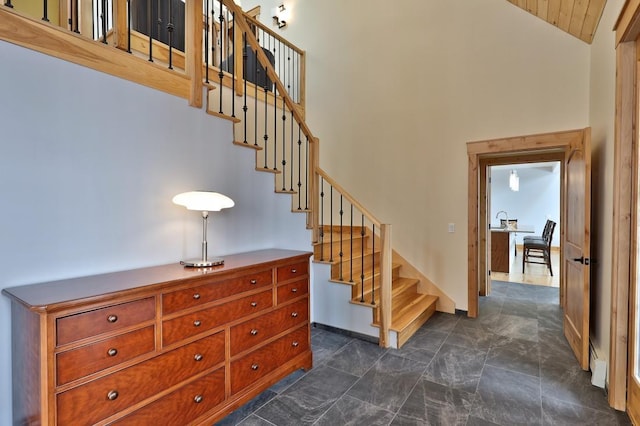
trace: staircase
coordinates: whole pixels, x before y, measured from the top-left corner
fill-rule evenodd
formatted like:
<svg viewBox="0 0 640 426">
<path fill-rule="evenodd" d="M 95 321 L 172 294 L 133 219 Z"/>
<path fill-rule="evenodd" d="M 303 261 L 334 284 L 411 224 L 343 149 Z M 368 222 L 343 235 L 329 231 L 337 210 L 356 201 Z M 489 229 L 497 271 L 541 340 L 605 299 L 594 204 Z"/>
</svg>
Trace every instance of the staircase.
<svg viewBox="0 0 640 426">
<path fill-rule="evenodd" d="M 331 282 L 351 287 L 351 304 L 372 308 L 372 326 L 379 328 L 381 323 L 380 281 L 380 251 L 371 247 L 371 230 L 358 227 L 333 228 L 325 227 L 322 233 L 324 241 L 314 243 L 314 262 L 329 265 L 331 269 L 330 278 Z M 418 293 L 419 278 L 401 277 L 402 263 L 392 263 L 391 270 L 392 283 L 391 300 L 391 320 L 390 330 L 396 333 L 394 341 L 399 349 L 435 312 L 438 296 Z M 349 242 L 345 250 L 345 241 Z M 361 252 L 367 253 L 362 257 Z"/>
<path fill-rule="evenodd" d="M 186 52 L 172 52 L 172 48 L 155 40 L 147 45 L 149 58 L 155 51 L 153 64 L 135 54 L 124 53 L 145 48 L 142 36 L 126 26 L 124 0 L 115 0 L 113 26 L 94 40 L 26 16 L 0 4 L 0 38 L 39 51 L 186 98 L 193 107 L 203 107 L 206 113 L 233 122 L 234 144 L 256 152 L 256 171 L 274 174 L 274 192 L 292 196 L 292 212 L 307 214 L 307 228 L 313 230 L 314 262 L 320 267 L 329 268 L 329 283 L 350 288 L 348 300 L 330 302 L 340 310 L 354 309 L 354 315 L 361 315 L 363 307 L 371 310 L 370 335 L 377 335 L 381 346 L 401 347 L 433 314 L 446 299 L 445 310 L 452 312 L 453 302 L 410 265 L 400 261 L 392 262 L 391 225 L 380 221 L 318 166 L 319 141 L 307 126 L 304 116 L 304 52 L 241 11 L 232 0 L 215 0 L 220 20 L 210 25 L 214 18 L 203 12 L 197 3 L 186 2 Z M 247 70 L 247 57 L 249 50 L 254 56 L 255 69 Z M 264 87 L 246 81 L 253 71 L 253 81 L 261 81 L 258 74 L 263 72 Z M 208 45 L 216 47 L 216 55 L 209 55 Z M 234 45 L 240 48 L 233 61 Z M 350 323 L 336 325 L 349 330 Z M 274 58 L 281 62 L 273 66 Z"/>
</svg>

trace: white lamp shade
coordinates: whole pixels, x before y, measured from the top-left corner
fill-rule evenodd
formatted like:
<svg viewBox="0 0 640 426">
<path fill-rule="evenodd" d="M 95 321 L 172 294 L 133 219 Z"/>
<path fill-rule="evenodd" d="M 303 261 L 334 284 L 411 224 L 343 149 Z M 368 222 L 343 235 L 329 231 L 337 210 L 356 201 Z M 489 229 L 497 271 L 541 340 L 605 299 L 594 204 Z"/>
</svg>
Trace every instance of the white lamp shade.
<svg viewBox="0 0 640 426">
<path fill-rule="evenodd" d="M 205 211 L 220 211 L 221 209 L 233 207 L 235 204 L 231 198 L 219 193 L 207 191 L 192 191 L 181 193 L 173 197 L 173 203 L 183 206 L 190 210 Z"/>
</svg>

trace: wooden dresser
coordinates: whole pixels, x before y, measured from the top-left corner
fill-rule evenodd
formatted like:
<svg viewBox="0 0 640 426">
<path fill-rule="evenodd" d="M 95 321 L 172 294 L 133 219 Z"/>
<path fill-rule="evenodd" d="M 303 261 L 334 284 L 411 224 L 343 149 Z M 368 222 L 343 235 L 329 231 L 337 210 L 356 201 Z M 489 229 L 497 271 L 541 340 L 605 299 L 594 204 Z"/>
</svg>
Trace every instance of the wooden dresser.
<svg viewBox="0 0 640 426">
<path fill-rule="evenodd" d="M 309 326 L 309 253 L 271 249 L 225 257 L 225 265 L 207 269 L 190 269 L 174 264 L 4 289 L 3 294 L 11 299 L 12 319 L 13 423 L 21 425 L 90 425 L 94 424 L 141 425 L 212 424 L 295 370 L 312 368 Z"/>
</svg>

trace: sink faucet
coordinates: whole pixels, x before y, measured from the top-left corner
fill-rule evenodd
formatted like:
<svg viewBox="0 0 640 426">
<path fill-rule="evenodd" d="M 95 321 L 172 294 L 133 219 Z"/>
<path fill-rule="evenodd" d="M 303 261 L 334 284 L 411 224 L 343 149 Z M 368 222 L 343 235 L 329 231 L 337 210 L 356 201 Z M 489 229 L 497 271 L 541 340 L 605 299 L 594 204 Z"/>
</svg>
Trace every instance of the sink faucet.
<svg viewBox="0 0 640 426">
<path fill-rule="evenodd" d="M 502 210 L 503 211 L 499 211 L 496 215 L 496 219 L 498 219 L 501 214 L 504 214 L 505 221 L 505 225 L 504 228 L 508 228 L 509 226 L 508 214 L 507 212 Z"/>
</svg>

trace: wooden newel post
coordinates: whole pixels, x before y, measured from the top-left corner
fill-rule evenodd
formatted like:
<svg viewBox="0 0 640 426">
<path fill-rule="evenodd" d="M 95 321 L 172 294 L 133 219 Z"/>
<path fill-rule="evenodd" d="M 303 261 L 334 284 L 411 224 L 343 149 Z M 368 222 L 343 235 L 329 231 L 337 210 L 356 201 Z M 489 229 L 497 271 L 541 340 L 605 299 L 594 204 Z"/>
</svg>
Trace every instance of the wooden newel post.
<svg viewBox="0 0 640 426">
<path fill-rule="evenodd" d="M 392 319 L 392 260 L 391 237 L 391 224 L 380 224 L 381 257 L 380 260 L 380 274 L 381 280 L 380 293 L 380 311 L 381 317 L 379 345 L 386 348 L 390 346 L 389 335 Z"/>
<path fill-rule="evenodd" d="M 185 7 L 185 61 L 186 73 L 191 82 L 191 87 L 189 101 L 189 105 L 200 108 L 203 104 L 203 31 L 204 33 L 202 2 L 195 0 L 186 0 Z"/>
</svg>

